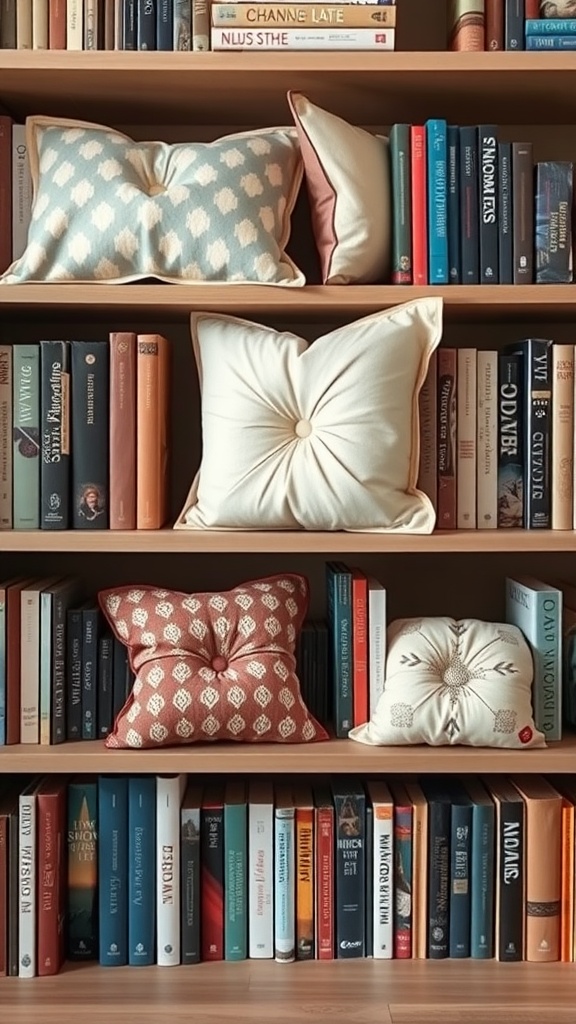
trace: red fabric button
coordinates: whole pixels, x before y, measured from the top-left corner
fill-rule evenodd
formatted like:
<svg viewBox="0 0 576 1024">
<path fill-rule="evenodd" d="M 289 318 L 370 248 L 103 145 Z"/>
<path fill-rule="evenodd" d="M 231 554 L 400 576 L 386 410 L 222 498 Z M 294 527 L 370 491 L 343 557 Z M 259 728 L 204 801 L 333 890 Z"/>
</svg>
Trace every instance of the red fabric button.
<svg viewBox="0 0 576 1024">
<path fill-rule="evenodd" d="M 228 666 L 227 660 L 222 656 L 217 656 L 212 659 L 212 668 L 217 672 L 222 672 L 226 670 Z"/>
</svg>

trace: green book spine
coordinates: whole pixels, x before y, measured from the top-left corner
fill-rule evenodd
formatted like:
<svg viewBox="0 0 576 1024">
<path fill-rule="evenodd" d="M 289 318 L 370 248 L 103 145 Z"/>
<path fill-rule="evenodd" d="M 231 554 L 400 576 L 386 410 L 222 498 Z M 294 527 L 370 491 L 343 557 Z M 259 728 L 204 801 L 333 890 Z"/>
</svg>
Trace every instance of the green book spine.
<svg viewBox="0 0 576 1024">
<path fill-rule="evenodd" d="M 68 785 L 68 833 L 67 837 L 68 855 L 67 953 L 70 960 L 90 960 L 98 958 L 98 893 L 97 832 L 97 781 L 75 781 Z"/>
<path fill-rule="evenodd" d="M 394 124 L 391 129 L 389 138 L 392 180 L 392 284 L 412 284 L 412 237 L 411 192 L 410 124 Z"/>
<path fill-rule="evenodd" d="M 245 802 L 239 803 L 225 803 L 224 812 L 225 895 L 224 920 L 224 959 L 234 961 L 247 959 L 247 806 Z"/>
<path fill-rule="evenodd" d="M 39 344 L 13 346 L 13 497 L 13 523 L 15 529 L 38 529 L 40 522 L 40 465 L 39 452 L 40 420 L 40 376 L 39 371 L 40 353 Z"/>
</svg>

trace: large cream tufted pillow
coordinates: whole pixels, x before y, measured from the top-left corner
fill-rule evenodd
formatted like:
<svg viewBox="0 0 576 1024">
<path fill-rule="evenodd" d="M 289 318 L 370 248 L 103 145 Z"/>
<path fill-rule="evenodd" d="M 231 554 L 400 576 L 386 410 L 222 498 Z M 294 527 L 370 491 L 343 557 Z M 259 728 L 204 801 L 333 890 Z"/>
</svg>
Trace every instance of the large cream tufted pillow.
<svg viewBox="0 0 576 1024">
<path fill-rule="evenodd" d="M 441 338 L 442 300 L 430 297 L 406 303 L 335 330 L 310 344 L 296 335 L 225 316 L 202 314 L 192 315 L 192 334 L 202 391 L 203 452 L 201 465 L 176 528 L 261 530 L 283 529 L 432 532 L 436 516 L 428 498 L 416 488 L 419 459 L 418 394 L 426 375 L 429 357 Z"/>
<path fill-rule="evenodd" d="M 387 635 L 388 647 L 385 688 L 370 722 L 352 730 L 348 735 L 354 740 L 371 745 L 428 744 L 437 746 L 459 744 L 482 746 L 516 748 L 545 746 L 544 736 L 536 729 L 532 716 L 531 695 L 533 664 L 530 650 L 520 630 L 514 626 L 470 619 L 430 618 L 399 619 L 390 625 Z"/>
</svg>

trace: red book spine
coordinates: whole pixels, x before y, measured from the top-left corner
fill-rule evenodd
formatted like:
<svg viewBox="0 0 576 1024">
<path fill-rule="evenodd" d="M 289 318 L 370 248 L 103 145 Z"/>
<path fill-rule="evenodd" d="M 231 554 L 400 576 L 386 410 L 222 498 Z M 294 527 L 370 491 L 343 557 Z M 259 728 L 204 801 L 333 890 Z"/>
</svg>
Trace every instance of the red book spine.
<svg viewBox="0 0 576 1024">
<path fill-rule="evenodd" d="M 438 528 L 455 530 L 457 525 L 456 454 L 456 394 L 457 372 L 457 351 L 451 348 L 439 348 L 438 353 L 438 391 L 437 404 L 438 426 L 438 445 L 437 449 L 438 467 L 438 497 L 437 520 Z"/>
<path fill-rule="evenodd" d="M 504 5 L 503 0 L 485 0 L 485 28 L 486 50 L 491 51 L 497 51 L 504 50 Z M 528 6 L 529 0 L 525 0 Z"/>
<path fill-rule="evenodd" d="M 0 977 L 6 976 L 7 972 L 7 902 L 8 880 L 8 817 L 4 814 L 0 814 Z"/>
<path fill-rule="evenodd" d="M 540 0 L 525 0 L 525 20 L 536 19 L 540 18 Z M 562 15 L 556 15 L 559 17 Z"/>
<path fill-rule="evenodd" d="M 38 976 L 56 975 L 60 969 L 64 958 L 64 912 L 65 882 L 64 878 L 65 860 L 64 854 L 65 832 L 66 790 L 63 784 L 57 790 L 38 794 L 37 800 L 38 872 L 38 907 L 37 930 L 38 952 Z"/>
<path fill-rule="evenodd" d="M 317 958 L 321 960 L 334 960 L 334 812 L 332 807 L 323 806 L 316 809 L 316 938 Z"/>
<path fill-rule="evenodd" d="M 408 881 L 408 888 L 412 889 L 412 878 L 403 879 L 401 869 L 404 863 L 411 864 L 412 860 L 412 805 L 394 805 L 394 832 L 395 872 L 394 883 L 397 907 L 402 898 L 404 881 Z M 398 908 L 395 914 L 394 931 L 394 958 L 401 959 L 408 959 L 412 958 L 411 921 L 411 916 L 406 919 L 406 914 L 398 913 Z"/>
<path fill-rule="evenodd" d="M 110 452 L 109 482 L 110 486 L 110 530 L 136 530 L 136 334 L 128 332 L 110 333 L 110 432 L 109 436 Z"/>
<path fill-rule="evenodd" d="M 224 960 L 224 807 L 215 803 L 205 802 L 201 809 L 201 960 L 206 961 Z"/>
<path fill-rule="evenodd" d="M 66 0 L 49 0 L 49 49 L 55 49 L 62 50 L 66 49 L 66 32 L 67 10 Z"/>
<path fill-rule="evenodd" d="M 0 223 L 1 227 L 0 234 L 0 273 L 4 272 L 12 262 L 12 120 L 9 116 L 0 115 Z"/>
<path fill-rule="evenodd" d="M 354 726 L 362 725 L 368 721 L 368 646 L 367 640 L 368 626 L 368 597 L 367 578 L 363 573 L 355 569 L 352 573 L 353 672 L 353 714 Z"/>
<path fill-rule="evenodd" d="M 411 176 L 412 198 L 412 237 L 413 259 L 413 281 L 415 285 L 428 285 L 428 249 L 427 226 L 427 183 L 426 160 L 426 135 L 424 126 L 411 125 Z"/>
</svg>

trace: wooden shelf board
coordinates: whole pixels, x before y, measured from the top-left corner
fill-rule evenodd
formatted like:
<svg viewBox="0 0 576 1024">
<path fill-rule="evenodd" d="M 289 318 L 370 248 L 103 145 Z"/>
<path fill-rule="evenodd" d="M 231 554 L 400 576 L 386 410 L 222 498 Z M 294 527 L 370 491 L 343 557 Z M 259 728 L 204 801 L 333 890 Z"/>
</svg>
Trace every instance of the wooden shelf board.
<svg viewBox="0 0 576 1024">
<path fill-rule="evenodd" d="M 351 120 L 380 125 L 396 120 L 417 121 L 440 114 L 457 123 L 478 123 L 498 112 L 499 124 L 573 123 L 576 88 L 576 53 L 463 53 L 398 51 L 391 53 L 264 52 L 187 54 L 183 53 L 20 51 L 0 51 L 0 95 L 7 110 L 20 119 L 33 112 L 88 119 L 101 123 L 188 124 L 291 124 L 285 93 L 290 89 L 304 92 L 314 101 Z"/>
<path fill-rule="evenodd" d="M 342 554 L 361 553 L 386 554 L 403 553 L 469 553 L 576 552 L 576 533 L 571 531 L 515 530 L 437 531 L 431 535 L 296 531 L 292 532 L 178 531 L 169 528 L 157 531 L 0 531 L 0 552 L 145 553 L 185 554 L 244 553 Z"/>
<path fill-rule="evenodd" d="M 442 296 L 445 319 L 465 321 L 542 320 L 574 319 L 576 313 L 576 285 L 474 286 L 424 287 L 375 285 L 333 286 L 311 285 L 300 288 L 281 288 L 253 285 L 169 285 L 147 283 L 123 285 L 25 284 L 0 286 L 0 316 L 21 313 L 32 318 L 40 313 L 51 316 L 71 316 L 90 312 L 91 319 L 107 320 L 122 314 L 128 317 L 158 315 L 164 320 L 185 320 L 193 309 L 242 316 L 280 317 L 294 320 L 356 318 L 420 297 Z"/>
<path fill-rule="evenodd" d="M 105 772 L 127 772 L 158 773 L 167 772 L 256 774 L 273 772 L 302 774 L 343 773 L 424 773 L 465 772 L 476 773 L 495 772 L 539 772 L 556 773 L 573 772 L 576 761 L 576 738 L 572 735 L 544 749 L 503 750 L 459 746 L 431 748 L 427 746 L 371 747 L 349 740 L 333 740 L 305 745 L 216 743 L 149 750 L 109 750 L 99 741 L 67 743 L 56 746 L 16 745 L 0 748 L 0 772 L 92 773 Z"/>
</svg>

